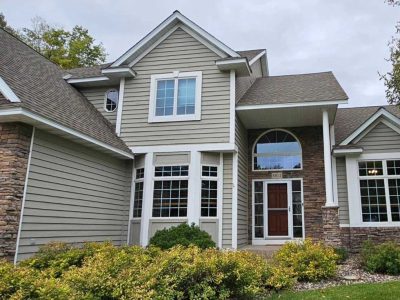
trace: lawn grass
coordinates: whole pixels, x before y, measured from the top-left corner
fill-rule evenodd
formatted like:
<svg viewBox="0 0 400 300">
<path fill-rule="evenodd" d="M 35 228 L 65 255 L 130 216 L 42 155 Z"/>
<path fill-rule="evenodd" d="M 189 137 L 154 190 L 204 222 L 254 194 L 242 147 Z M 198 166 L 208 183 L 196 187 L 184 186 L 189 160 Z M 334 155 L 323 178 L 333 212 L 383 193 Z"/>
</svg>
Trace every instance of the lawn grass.
<svg viewBox="0 0 400 300">
<path fill-rule="evenodd" d="M 357 284 L 330 288 L 319 290 L 299 292 L 284 292 L 276 294 L 266 299 L 293 300 L 318 300 L 322 299 L 331 300 L 344 300 L 348 299 L 367 300 L 395 300 L 400 299 L 400 281 L 394 281 L 392 282 L 369 284 Z"/>
</svg>

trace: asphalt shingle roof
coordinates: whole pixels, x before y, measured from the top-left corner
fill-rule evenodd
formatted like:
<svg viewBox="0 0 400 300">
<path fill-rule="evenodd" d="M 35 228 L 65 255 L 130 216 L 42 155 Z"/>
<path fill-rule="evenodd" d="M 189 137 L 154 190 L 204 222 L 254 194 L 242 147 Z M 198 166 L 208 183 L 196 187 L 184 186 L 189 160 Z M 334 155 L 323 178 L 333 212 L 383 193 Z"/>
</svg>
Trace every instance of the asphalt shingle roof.
<svg viewBox="0 0 400 300">
<path fill-rule="evenodd" d="M 341 100 L 349 99 L 348 97 L 334 76 L 332 72 L 325 72 L 321 73 L 303 74 L 277 76 L 271 76 L 258 78 L 237 103 L 237 105 L 250 105 L 273 104 L 308 102 L 318 101 Z"/>
<path fill-rule="evenodd" d="M 245 57 L 250 61 L 255 57 L 262 52 L 266 50 L 267 49 L 257 49 L 253 50 L 248 50 L 236 51 L 241 57 Z"/>
<path fill-rule="evenodd" d="M 28 46 L 10 34 L 0 29 L 0 75 L 22 102 L 20 103 L 0 103 L 0 109 L 12 106 L 17 106 L 22 107 L 67 127 L 68 127 L 125 152 L 130 153 L 129 149 L 119 137 L 115 133 L 112 126 L 90 102 L 80 93 L 63 79 L 65 71 L 45 58 Z"/>
<path fill-rule="evenodd" d="M 67 73 L 73 76 L 70 78 L 86 78 L 102 76 L 101 70 L 110 66 L 112 64 L 110 63 L 106 63 L 100 65 L 88 67 L 84 67 L 71 69 L 64 71 Z"/>
<path fill-rule="evenodd" d="M 339 144 L 343 141 L 362 125 L 365 122 L 381 108 L 383 108 L 394 115 L 400 118 L 400 108 L 396 106 L 390 105 L 384 106 L 373 106 L 365 107 L 343 108 L 339 108 L 336 115 L 335 122 L 335 136 L 336 144 Z"/>
</svg>

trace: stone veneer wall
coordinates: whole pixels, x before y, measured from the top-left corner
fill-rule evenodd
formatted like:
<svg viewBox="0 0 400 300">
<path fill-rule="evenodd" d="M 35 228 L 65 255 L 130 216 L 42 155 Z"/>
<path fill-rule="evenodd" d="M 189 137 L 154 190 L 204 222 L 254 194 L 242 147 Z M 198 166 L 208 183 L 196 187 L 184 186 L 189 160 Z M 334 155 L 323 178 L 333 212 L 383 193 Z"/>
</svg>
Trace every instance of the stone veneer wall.
<svg viewBox="0 0 400 300">
<path fill-rule="evenodd" d="M 23 194 L 30 147 L 30 143 L 32 131 L 32 127 L 19 123 L 0 123 L 0 258 L 5 258 L 9 260 L 13 260 L 15 251 Z"/>
<path fill-rule="evenodd" d="M 323 227 L 324 225 L 322 208 L 325 204 L 325 188 L 324 169 L 323 146 L 323 135 L 321 126 L 313 127 L 284 128 L 296 136 L 301 143 L 303 156 L 303 169 L 296 171 L 282 171 L 283 178 L 303 178 L 304 211 L 305 229 L 305 235 L 315 240 L 320 240 L 324 239 Z M 271 179 L 271 172 L 279 172 L 279 170 L 273 171 L 252 171 L 252 155 L 253 147 L 255 140 L 268 129 L 263 129 L 259 130 L 248 130 L 249 160 L 249 205 L 248 209 L 249 213 L 249 237 L 252 238 L 252 179 Z"/>
<path fill-rule="evenodd" d="M 384 242 L 389 241 L 400 243 L 400 227 L 342 227 L 341 230 L 342 245 L 346 248 L 352 252 L 358 252 L 361 248 L 364 241 L 370 240 L 376 243 L 380 243 Z"/>
</svg>

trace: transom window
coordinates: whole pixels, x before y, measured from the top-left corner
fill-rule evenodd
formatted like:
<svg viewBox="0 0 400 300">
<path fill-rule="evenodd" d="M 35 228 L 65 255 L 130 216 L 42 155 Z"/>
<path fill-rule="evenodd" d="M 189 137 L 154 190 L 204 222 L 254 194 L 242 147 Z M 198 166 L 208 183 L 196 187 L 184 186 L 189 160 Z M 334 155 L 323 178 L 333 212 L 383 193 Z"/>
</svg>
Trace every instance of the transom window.
<svg viewBox="0 0 400 300">
<path fill-rule="evenodd" d="M 360 189 L 362 218 L 363 222 L 400 222 L 400 160 L 376 160 L 374 161 L 361 161 L 358 163 L 359 171 Z"/>
<path fill-rule="evenodd" d="M 152 217 L 187 217 L 188 191 L 188 166 L 162 166 L 155 168 L 155 175 L 153 197 L 153 206 Z"/>
<path fill-rule="evenodd" d="M 202 173 L 201 196 L 201 217 L 216 217 L 217 215 L 218 186 L 218 166 L 202 166 Z"/>
<path fill-rule="evenodd" d="M 114 112 L 116 109 L 118 105 L 118 103 L 119 93 L 117 89 L 110 89 L 112 90 L 108 90 L 105 95 L 105 110 L 108 112 Z"/>
<path fill-rule="evenodd" d="M 150 103 L 149 122 L 175 121 L 200 120 L 201 108 L 201 98 L 202 72 L 176 72 L 178 71 L 169 74 L 155 75 L 151 76 L 151 90 Z"/>
<path fill-rule="evenodd" d="M 144 177 L 144 168 L 141 168 L 136 170 L 135 183 L 134 202 L 133 213 L 133 217 L 136 218 L 141 218 L 142 210 L 143 195 Z"/>
<path fill-rule="evenodd" d="M 271 130 L 260 137 L 255 143 L 253 155 L 253 166 L 254 170 L 293 170 L 302 168 L 302 152 L 300 142 L 290 133 L 283 130 Z"/>
</svg>

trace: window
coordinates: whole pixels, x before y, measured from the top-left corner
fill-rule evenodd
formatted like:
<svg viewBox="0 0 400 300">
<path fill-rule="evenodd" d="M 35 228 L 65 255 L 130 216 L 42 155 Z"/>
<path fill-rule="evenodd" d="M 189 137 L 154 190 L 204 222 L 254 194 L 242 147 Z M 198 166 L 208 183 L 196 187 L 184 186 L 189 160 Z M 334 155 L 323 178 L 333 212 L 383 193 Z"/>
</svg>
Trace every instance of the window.
<svg viewBox="0 0 400 300">
<path fill-rule="evenodd" d="M 202 172 L 201 195 L 201 217 L 216 217 L 217 215 L 218 186 L 218 167 L 214 166 L 202 166 Z"/>
<path fill-rule="evenodd" d="M 188 189 L 188 166 L 162 166 L 155 168 L 155 176 L 153 196 L 153 208 L 152 217 L 187 217 Z"/>
<path fill-rule="evenodd" d="M 105 95 L 105 110 L 108 112 L 113 112 L 116 110 L 118 103 L 119 93 L 117 89 L 110 89 L 112 90 L 108 90 Z"/>
<path fill-rule="evenodd" d="M 400 222 L 400 160 L 376 160 L 374 161 L 360 161 L 358 164 L 359 171 L 360 189 L 361 204 L 362 222 Z"/>
<path fill-rule="evenodd" d="M 159 75 L 153 75 L 151 78 L 151 90 L 149 110 L 149 122 L 177 121 L 196 120 L 200 120 L 201 108 L 201 98 L 202 76 L 202 72 L 172 72 L 174 73 Z"/>
<path fill-rule="evenodd" d="M 289 132 L 282 130 L 272 130 L 261 136 L 255 143 L 253 155 L 253 166 L 254 170 L 293 170 L 302 168 L 302 157 L 301 146 L 297 139 Z"/>
<path fill-rule="evenodd" d="M 133 211 L 133 218 L 141 218 L 142 210 L 143 195 L 144 175 L 144 168 L 141 168 L 136 170 L 135 181 L 134 204 Z"/>
<path fill-rule="evenodd" d="M 303 236 L 303 212 L 302 191 L 302 185 L 300 180 L 293 180 L 292 183 L 292 205 L 293 213 L 292 211 L 293 219 L 293 237 L 296 238 L 302 238 Z"/>
</svg>

